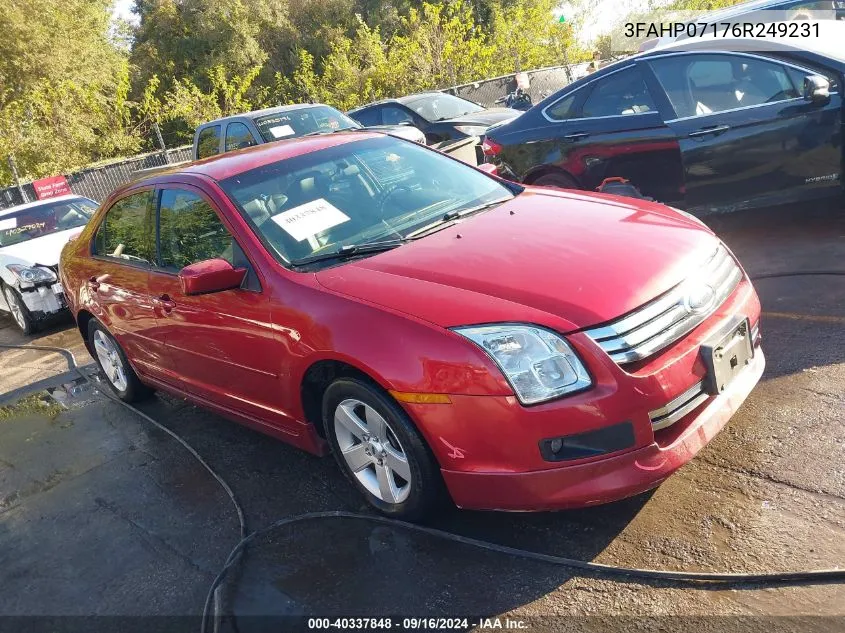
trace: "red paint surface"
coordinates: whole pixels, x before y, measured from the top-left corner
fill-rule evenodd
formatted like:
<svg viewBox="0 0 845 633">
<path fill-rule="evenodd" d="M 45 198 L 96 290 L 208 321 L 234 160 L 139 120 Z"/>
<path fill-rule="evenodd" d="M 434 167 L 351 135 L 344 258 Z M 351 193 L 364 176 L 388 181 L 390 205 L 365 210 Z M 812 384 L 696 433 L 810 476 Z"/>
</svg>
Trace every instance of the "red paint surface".
<svg viewBox="0 0 845 633">
<path fill-rule="evenodd" d="M 108 200 L 82 234 L 62 254 L 61 273 L 74 315 L 84 310 L 98 317 L 119 340 L 142 379 L 312 452 L 324 453 L 324 443 L 304 413 L 301 390 L 306 370 L 322 360 L 342 361 L 364 372 L 384 388 L 404 392 L 450 394 L 451 404 L 402 404 L 438 459 L 454 501 L 465 507 L 524 509 L 556 508 L 610 501 L 653 487 L 695 454 L 723 425 L 758 380 L 764 360 L 759 350 L 755 366 L 724 395 L 712 399 L 670 429 L 653 433 L 647 412 L 662 406 L 703 377 L 699 351 L 700 344 L 738 313 L 757 323 L 761 307 L 751 284 L 744 280 L 724 305 L 686 337 L 634 368 L 619 368 L 580 329 L 617 317 L 658 296 L 683 279 L 717 240 L 704 226 L 661 205 L 616 197 L 530 188 L 514 200 L 433 235 L 391 251 L 314 273 L 295 272 L 282 267 L 265 249 L 214 181 L 262 164 L 369 136 L 340 134 L 266 145 L 194 164 L 184 172 L 164 173 L 115 193 L 111 199 L 155 183 L 197 188 L 215 208 L 251 261 L 262 288 L 258 292 L 236 289 L 196 296 L 185 295 L 177 275 L 139 269 L 91 256 L 90 244 Z M 536 323 L 566 335 L 596 381 L 591 390 L 528 408 L 520 405 L 500 371 L 482 351 L 446 327 L 499 321 Z M 622 453 L 564 464 L 543 461 L 537 445 L 541 439 L 594 429 L 629 420 L 635 429 L 635 446 Z"/>
</svg>

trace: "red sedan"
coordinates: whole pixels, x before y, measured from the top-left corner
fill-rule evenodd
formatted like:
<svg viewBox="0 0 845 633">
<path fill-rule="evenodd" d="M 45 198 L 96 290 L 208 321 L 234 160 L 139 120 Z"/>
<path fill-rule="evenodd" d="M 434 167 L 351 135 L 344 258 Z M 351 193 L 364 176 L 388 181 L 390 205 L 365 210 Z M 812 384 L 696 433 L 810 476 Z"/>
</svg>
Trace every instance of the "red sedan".
<svg viewBox="0 0 845 633">
<path fill-rule="evenodd" d="M 751 283 L 731 253 L 701 222 L 681 212 L 646 201 L 519 186 L 415 144 L 371 133 L 341 133 L 256 147 L 162 173 L 116 190 L 62 255 L 60 275 L 81 333 L 119 398 L 133 402 L 157 388 L 180 396 L 316 454 L 333 453 L 343 471 L 373 506 L 389 514 L 417 520 L 448 494 L 458 506 L 481 509 L 544 510 L 604 503 L 652 489 L 697 453 L 725 424 L 759 380 L 765 364 L 758 328 L 760 305 Z"/>
</svg>

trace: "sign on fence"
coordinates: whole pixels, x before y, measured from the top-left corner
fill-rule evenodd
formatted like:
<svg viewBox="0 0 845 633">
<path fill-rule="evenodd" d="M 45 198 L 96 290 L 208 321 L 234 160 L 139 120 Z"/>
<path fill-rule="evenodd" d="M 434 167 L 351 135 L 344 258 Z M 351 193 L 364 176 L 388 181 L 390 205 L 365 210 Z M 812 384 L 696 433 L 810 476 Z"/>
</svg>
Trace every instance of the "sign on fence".
<svg viewBox="0 0 845 633">
<path fill-rule="evenodd" d="M 39 200 L 68 194 L 72 193 L 69 185 L 64 175 L 50 177 L 37 180 L 32 183 L 35 191 L 36 196 Z"/>
</svg>

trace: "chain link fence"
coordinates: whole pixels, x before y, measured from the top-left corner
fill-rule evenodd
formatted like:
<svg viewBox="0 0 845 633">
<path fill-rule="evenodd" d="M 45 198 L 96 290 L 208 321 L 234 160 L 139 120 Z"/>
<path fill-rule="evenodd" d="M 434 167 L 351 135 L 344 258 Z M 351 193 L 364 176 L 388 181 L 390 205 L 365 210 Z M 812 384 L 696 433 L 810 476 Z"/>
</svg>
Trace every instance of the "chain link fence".
<svg viewBox="0 0 845 633">
<path fill-rule="evenodd" d="M 73 173 L 67 174 L 66 178 L 72 192 L 99 202 L 107 198 L 113 190 L 133 179 L 136 171 L 191 160 L 192 145 L 167 150 L 167 160 L 164 152 L 158 151 L 96 165 Z M 25 193 L 28 202 L 37 200 L 33 183 L 22 183 L 20 188 L 13 186 L 0 190 L 0 209 L 11 207 L 25 202 L 21 192 Z"/>
<path fill-rule="evenodd" d="M 529 80 L 529 87 L 527 91 L 535 104 L 552 94 L 586 73 L 588 63 L 586 63 L 536 69 L 525 72 Z M 497 101 L 503 100 L 505 96 L 516 88 L 516 73 L 451 87 L 441 90 L 469 100 L 489 108 L 501 106 Z"/>
<path fill-rule="evenodd" d="M 191 160 L 191 145 L 166 150 L 167 160 L 163 151 L 158 151 L 96 165 L 65 175 L 72 192 L 98 201 L 104 201 L 114 189 L 130 181 L 138 171 L 174 163 Z M 535 104 L 586 73 L 587 63 L 536 69 L 525 72 L 529 79 L 529 87 L 527 91 Z M 450 87 L 442 90 L 488 107 L 497 107 L 497 102 L 516 88 L 516 73 Z M 20 187 L 14 186 L 0 190 L 0 210 L 37 199 L 32 183 L 22 183 Z"/>
</svg>

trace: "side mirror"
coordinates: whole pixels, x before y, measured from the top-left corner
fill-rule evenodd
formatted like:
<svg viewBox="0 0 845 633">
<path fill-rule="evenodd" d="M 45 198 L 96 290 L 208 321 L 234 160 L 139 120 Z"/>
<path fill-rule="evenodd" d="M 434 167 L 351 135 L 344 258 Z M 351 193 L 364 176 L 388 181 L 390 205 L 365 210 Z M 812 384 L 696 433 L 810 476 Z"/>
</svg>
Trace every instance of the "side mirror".
<svg viewBox="0 0 845 633">
<path fill-rule="evenodd" d="M 809 75 L 804 78 L 803 95 L 804 99 L 813 103 L 822 103 L 827 101 L 830 97 L 829 89 L 830 83 L 826 78 L 819 75 Z"/>
<path fill-rule="evenodd" d="M 498 169 L 496 165 L 489 163 L 482 163 L 477 166 L 478 169 L 493 176 L 498 176 Z"/>
<path fill-rule="evenodd" d="M 240 268 L 236 269 L 224 259 L 210 259 L 190 265 L 182 269 L 178 275 L 183 293 L 190 296 L 219 292 L 241 287 L 247 272 L 247 268 Z"/>
</svg>

